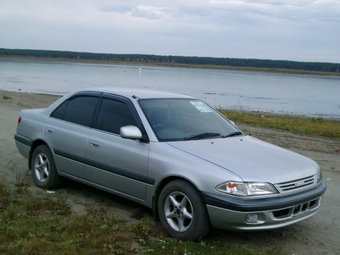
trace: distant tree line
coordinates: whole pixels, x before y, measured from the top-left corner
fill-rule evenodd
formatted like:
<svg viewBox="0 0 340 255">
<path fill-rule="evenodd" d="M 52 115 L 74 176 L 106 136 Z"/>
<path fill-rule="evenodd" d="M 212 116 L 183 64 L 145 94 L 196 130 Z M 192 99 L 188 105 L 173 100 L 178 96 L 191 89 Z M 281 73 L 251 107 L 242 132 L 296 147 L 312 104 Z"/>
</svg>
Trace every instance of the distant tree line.
<svg viewBox="0 0 340 255">
<path fill-rule="evenodd" d="M 284 69 L 288 70 L 297 71 L 325 72 L 340 73 L 340 63 L 307 62 L 280 60 L 251 59 L 231 58 L 200 57 L 180 56 L 149 55 L 145 54 L 117 54 L 95 53 L 82 52 L 62 51 L 40 50 L 8 49 L 0 48 L 0 56 L 28 57 L 45 58 L 59 58 L 68 59 L 104 61 L 127 62 L 155 64 L 182 65 L 189 65 L 225 67 L 246 68 Z"/>
</svg>

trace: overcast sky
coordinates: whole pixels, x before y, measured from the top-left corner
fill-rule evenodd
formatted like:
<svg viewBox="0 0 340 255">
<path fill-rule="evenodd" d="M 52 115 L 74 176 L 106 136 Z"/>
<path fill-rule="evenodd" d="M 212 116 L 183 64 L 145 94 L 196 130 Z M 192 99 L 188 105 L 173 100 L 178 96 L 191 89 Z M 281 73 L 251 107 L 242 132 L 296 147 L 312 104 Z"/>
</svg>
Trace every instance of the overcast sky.
<svg viewBox="0 0 340 255">
<path fill-rule="evenodd" d="M 169 55 L 269 59 L 340 63 L 340 0 L 184 0 L 53 0 L 0 0 L 0 48 L 61 50 L 87 52 Z"/>
</svg>

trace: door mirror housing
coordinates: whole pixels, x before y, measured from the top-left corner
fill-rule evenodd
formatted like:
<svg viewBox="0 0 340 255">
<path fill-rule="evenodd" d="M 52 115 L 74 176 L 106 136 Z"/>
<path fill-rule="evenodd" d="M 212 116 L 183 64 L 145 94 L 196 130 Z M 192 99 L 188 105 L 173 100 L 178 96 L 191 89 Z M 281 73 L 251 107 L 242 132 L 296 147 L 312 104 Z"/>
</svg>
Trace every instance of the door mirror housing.
<svg viewBox="0 0 340 255">
<path fill-rule="evenodd" d="M 135 126 L 131 125 L 127 125 L 120 128 L 120 134 L 122 138 L 129 139 L 142 139 L 142 134 L 139 128 Z"/>
</svg>

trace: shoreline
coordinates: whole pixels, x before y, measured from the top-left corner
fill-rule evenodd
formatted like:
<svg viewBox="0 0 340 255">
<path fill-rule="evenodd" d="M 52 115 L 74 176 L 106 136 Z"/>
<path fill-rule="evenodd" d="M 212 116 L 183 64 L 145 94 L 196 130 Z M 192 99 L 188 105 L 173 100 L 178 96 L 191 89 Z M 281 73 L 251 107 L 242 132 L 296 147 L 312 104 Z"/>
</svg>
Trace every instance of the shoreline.
<svg viewBox="0 0 340 255">
<path fill-rule="evenodd" d="M 53 93 L 35 92 L 13 91 L 0 89 L 0 105 L 6 101 L 10 101 L 13 99 L 19 98 L 19 100 L 12 100 L 17 101 L 16 104 L 20 106 L 25 106 L 26 104 L 30 108 L 39 108 L 46 107 L 64 95 Z M 215 108 L 220 112 L 244 113 L 246 114 L 263 118 L 271 117 L 288 118 L 294 119 L 295 118 L 302 118 L 320 120 L 324 119 L 325 121 L 329 121 L 335 123 L 340 124 L 340 118 L 319 116 L 319 117 L 310 116 L 304 115 L 297 115 L 284 113 L 280 114 L 281 113 L 275 113 L 267 111 L 249 111 L 241 110 L 243 111 L 235 110 L 228 110 Z M 41 96 L 45 100 L 42 100 L 43 105 L 36 103 L 29 103 L 25 104 L 25 102 L 30 101 L 37 96 Z M 49 101 L 48 105 L 44 104 Z"/>
<path fill-rule="evenodd" d="M 264 118 L 267 116 L 271 117 L 294 118 L 320 119 L 323 119 L 334 122 L 339 122 L 340 124 L 340 117 L 336 117 L 327 115 L 325 114 L 321 114 L 318 116 L 311 116 L 300 114 L 302 115 L 295 114 L 279 113 L 275 113 L 268 111 L 261 111 L 251 110 L 253 111 L 238 110 L 234 109 L 234 110 L 229 109 L 229 110 L 215 108 L 219 111 L 229 112 L 244 113 L 256 116 L 262 116 L 260 117 Z M 64 95 L 62 94 L 55 93 L 41 92 L 35 92 L 17 91 L 13 91 L 0 89 L 1 100 L 2 99 L 6 99 L 7 95 L 4 95 L 7 93 L 12 94 L 33 95 L 38 95 L 57 98 L 54 100 L 56 100 Z M 8 99 L 12 99 L 12 97 L 8 95 Z"/>
<path fill-rule="evenodd" d="M 327 76 L 336 78 L 340 78 L 340 73 L 324 72 L 309 71 L 297 70 L 284 69 L 266 68 L 244 67 L 221 66 L 211 65 L 206 65 L 174 64 L 152 63 L 144 62 L 122 61 L 96 60 L 76 59 L 65 58 L 43 57 L 31 57 L 9 56 L 0 56 L 0 60 L 25 61 L 49 62 L 72 63 L 94 64 L 113 65 L 117 65 L 138 66 L 136 67 L 145 66 L 163 67 L 176 68 L 182 68 L 203 69 L 235 71 L 253 72 L 274 73 L 294 75 L 304 75 L 323 76 Z"/>
<path fill-rule="evenodd" d="M 291 118 L 298 118 L 315 119 L 319 120 L 322 119 L 340 124 L 340 117 L 330 116 L 326 114 L 321 114 L 318 116 L 311 116 L 300 114 L 302 115 L 295 114 L 279 113 L 275 113 L 268 111 L 258 111 L 254 110 L 250 111 L 231 109 L 225 110 L 227 109 L 223 109 L 215 108 L 219 111 L 241 113 L 243 113 L 256 116 L 260 116 L 261 118 L 270 117 Z M 6 93 L 16 95 L 16 94 L 27 95 L 38 95 L 54 98 L 56 100 L 64 95 L 63 94 L 43 92 L 34 92 L 20 91 L 16 91 L 6 90 L 0 89 L 0 93 L 1 99 L 12 99 L 11 95 L 7 96 Z M 10 98 L 5 98 L 8 97 Z"/>
</svg>

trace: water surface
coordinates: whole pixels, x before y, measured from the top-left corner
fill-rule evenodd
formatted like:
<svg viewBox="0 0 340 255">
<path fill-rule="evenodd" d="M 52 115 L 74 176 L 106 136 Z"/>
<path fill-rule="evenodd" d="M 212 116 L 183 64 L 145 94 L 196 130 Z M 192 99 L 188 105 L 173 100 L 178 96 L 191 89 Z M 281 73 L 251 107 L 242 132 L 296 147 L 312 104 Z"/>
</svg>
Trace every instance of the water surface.
<svg viewBox="0 0 340 255">
<path fill-rule="evenodd" d="M 63 94 L 75 89 L 87 87 L 113 87 L 144 88 L 181 93 L 191 95 L 203 99 L 213 106 L 218 108 L 290 114 L 340 118 L 340 77 L 328 76 L 284 74 L 274 73 L 241 71 L 162 67 L 117 65 L 49 62 L 1 60 L 0 65 L 0 89 L 4 90 L 41 93 L 50 93 Z"/>
</svg>

